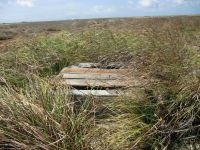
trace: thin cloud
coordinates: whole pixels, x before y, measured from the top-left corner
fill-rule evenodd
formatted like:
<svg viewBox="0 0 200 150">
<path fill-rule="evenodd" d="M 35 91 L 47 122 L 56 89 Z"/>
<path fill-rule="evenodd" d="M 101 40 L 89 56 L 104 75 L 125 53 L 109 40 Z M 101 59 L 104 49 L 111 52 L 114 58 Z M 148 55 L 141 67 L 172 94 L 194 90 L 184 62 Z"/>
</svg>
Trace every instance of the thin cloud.
<svg viewBox="0 0 200 150">
<path fill-rule="evenodd" d="M 113 7 L 106 6 L 100 5 L 95 5 L 94 7 L 93 5 L 92 11 L 96 13 L 111 13 L 115 12 L 115 8 Z"/>
<path fill-rule="evenodd" d="M 133 0 L 128 0 L 128 4 L 131 5 L 135 4 L 134 3 Z"/>
<path fill-rule="evenodd" d="M 180 5 L 184 3 L 186 1 L 184 0 L 174 0 L 175 3 Z"/>
<path fill-rule="evenodd" d="M 139 0 L 139 6 L 147 8 L 156 6 L 158 2 L 157 0 Z"/>
<path fill-rule="evenodd" d="M 34 5 L 35 0 L 17 0 L 16 3 L 17 4 L 21 6 L 28 7 L 33 7 Z"/>
</svg>

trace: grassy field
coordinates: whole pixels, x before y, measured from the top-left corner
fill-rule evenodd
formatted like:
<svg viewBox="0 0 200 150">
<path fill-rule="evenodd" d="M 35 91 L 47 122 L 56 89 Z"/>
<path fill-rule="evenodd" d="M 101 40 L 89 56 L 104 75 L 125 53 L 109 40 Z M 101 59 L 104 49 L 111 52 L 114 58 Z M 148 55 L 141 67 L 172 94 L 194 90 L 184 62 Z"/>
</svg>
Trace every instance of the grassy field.
<svg viewBox="0 0 200 150">
<path fill-rule="evenodd" d="M 154 149 L 161 150 L 165 149 L 190 150 L 200 149 L 200 77 L 199 73 L 200 65 L 200 16 L 179 16 L 177 17 L 125 18 L 117 19 L 79 20 L 52 22 L 47 22 L 12 24 L 4 24 L 0 25 L 0 149 L 60 149 L 64 149 L 75 150 L 79 149 L 88 150 L 93 149 L 98 150 L 109 149 L 107 150 L 136 149 Z M 68 94 L 69 87 L 59 85 L 59 81 L 56 77 L 62 68 L 80 62 L 102 62 L 106 64 L 110 62 L 123 62 L 132 73 L 139 78 L 143 86 L 128 89 L 130 94 L 115 98 L 101 101 L 94 97 L 86 97 L 83 101 L 75 100 Z"/>
</svg>

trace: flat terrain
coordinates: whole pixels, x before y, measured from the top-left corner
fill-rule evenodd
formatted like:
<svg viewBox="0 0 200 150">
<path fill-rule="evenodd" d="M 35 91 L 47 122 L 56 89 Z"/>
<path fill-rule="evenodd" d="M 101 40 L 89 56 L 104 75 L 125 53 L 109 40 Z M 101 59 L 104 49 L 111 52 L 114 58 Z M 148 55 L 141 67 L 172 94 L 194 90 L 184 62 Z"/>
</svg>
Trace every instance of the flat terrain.
<svg viewBox="0 0 200 150">
<path fill-rule="evenodd" d="M 33 37 L 39 34 L 43 34 L 46 35 L 62 31 L 66 31 L 74 33 L 80 32 L 86 30 L 88 30 L 95 27 L 96 28 L 101 28 L 113 30 L 134 30 L 140 33 L 146 32 L 145 31 L 145 27 L 156 22 L 159 24 L 162 20 L 163 21 L 167 22 L 168 21 L 172 22 L 177 20 L 180 22 L 189 24 L 189 20 L 198 20 L 200 16 L 177 16 L 179 17 L 174 16 L 168 17 L 152 17 L 130 18 L 118 18 L 114 19 L 110 18 L 106 19 L 96 19 L 74 20 L 63 21 L 35 22 L 29 22 L 15 23 L 9 24 L 3 23 L 5 24 L 0 24 L 0 39 L 1 43 L 5 40 L 14 39 L 18 37 L 24 36 L 25 37 Z"/>
</svg>

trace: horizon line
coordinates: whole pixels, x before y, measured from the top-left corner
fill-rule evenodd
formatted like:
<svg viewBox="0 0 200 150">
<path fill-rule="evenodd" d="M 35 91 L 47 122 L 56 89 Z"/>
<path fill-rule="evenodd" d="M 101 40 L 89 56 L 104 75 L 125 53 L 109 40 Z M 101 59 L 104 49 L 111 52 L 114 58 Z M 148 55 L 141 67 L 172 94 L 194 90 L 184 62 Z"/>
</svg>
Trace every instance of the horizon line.
<svg viewBox="0 0 200 150">
<path fill-rule="evenodd" d="M 79 18 L 63 19 L 47 20 L 43 20 L 27 21 L 11 22 L 0 22 L 0 24 L 17 24 L 30 23 L 51 22 L 57 22 L 68 21 L 89 20 L 94 20 L 109 19 L 122 19 L 135 18 L 139 19 L 140 18 L 146 18 L 161 17 L 174 17 L 189 16 L 200 16 L 200 14 L 178 14 L 176 15 L 153 15 L 137 16 L 128 16 L 116 17 L 118 16 L 114 17 L 105 17 L 89 18 Z"/>
</svg>

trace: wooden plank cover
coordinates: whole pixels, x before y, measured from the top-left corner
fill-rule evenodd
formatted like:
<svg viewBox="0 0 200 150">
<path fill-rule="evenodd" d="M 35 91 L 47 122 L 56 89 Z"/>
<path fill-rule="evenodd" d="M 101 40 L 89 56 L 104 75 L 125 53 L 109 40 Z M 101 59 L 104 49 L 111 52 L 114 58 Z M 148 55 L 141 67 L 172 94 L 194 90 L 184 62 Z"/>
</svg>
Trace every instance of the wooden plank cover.
<svg viewBox="0 0 200 150">
<path fill-rule="evenodd" d="M 88 95 L 87 96 L 89 95 L 94 96 L 98 96 L 109 97 L 118 96 L 122 94 L 122 92 L 117 90 L 81 90 L 73 89 L 75 90 L 71 90 L 71 94 L 73 95 L 80 96 L 84 96 Z"/>
<path fill-rule="evenodd" d="M 63 83 L 71 86 L 80 87 L 122 87 L 131 86 L 132 84 L 131 80 L 99 80 L 83 79 L 65 79 Z"/>
<path fill-rule="evenodd" d="M 62 77 L 62 78 L 67 79 L 91 79 L 102 80 L 102 79 L 106 80 L 106 79 L 108 80 L 112 80 L 116 79 L 114 80 L 119 79 L 117 80 L 123 79 L 127 79 L 127 77 L 125 75 L 109 73 L 99 74 L 101 73 L 64 73 Z"/>
<path fill-rule="evenodd" d="M 107 88 L 124 87 L 130 86 L 132 85 L 132 81 L 127 75 L 129 71 L 126 69 L 107 69 L 89 68 L 64 68 L 61 72 L 62 77 L 63 79 L 63 83 L 69 85 L 73 87 L 102 87 Z"/>
<path fill-rule="evenodd" d="M 106 69 L 90 68 L 66 68 L 68 67 L 65 68 L 60 72 L 61 74 L 66 73 L 91 73 L 106 74 L 104 73 L 108 74 L 106 73 L 112 74 L 116 74 L 116 73 L 118 74 L 127 75 L 129 71 L 128 69 Z"/>
</svg>

